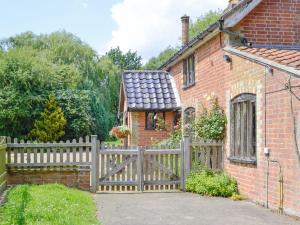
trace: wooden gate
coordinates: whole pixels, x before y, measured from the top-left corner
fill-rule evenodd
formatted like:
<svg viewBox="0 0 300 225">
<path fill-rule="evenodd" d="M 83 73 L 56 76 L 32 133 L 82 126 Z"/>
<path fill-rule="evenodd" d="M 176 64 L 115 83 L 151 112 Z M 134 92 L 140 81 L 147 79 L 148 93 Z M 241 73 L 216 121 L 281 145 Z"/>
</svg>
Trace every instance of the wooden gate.
<svg viewBox="0 0 300 225">
<path fill-rule="evenodd" d="M 166 146 L 158 148 L 150 148 L 132 147 L 129 149 L 123 149 L 119 147 L 105 147 L 103 146 L 97 150 L 96 164 L 95 166 L 97 173 L 92 179 L 97 179 L 93 182 L 96 182 L 96 191 L 105 192 L 124 191 L 128 192 L 133 191 L 171 191 L 180 189 L 182 181 L 181 176 L 183 172 L 179 170 L 183 168 L 182 161 L 183 150 L 179 148 L 172 149 Z"/>
<path fill-rule="evenodd" d="M 112 192 L 116 191 L 120 192 L 141 191 L 172 191 L 181 189 L 185 191 L 185 181 L 191 170 L 195 170 L 201 168 L 207 168 L 215 170 L 223 170 L 223 144 L 219 142 L 190 141 L 190 137 L 184 137 L 179 147 L 175 148 L 171 148 L 168 146 L 152 147 L 148 148 L 144 147 L 132 147 L 128 149 L 124 149 L 117 147 L 100 146 L 96 136 L 92 136 L 92 188 L 92 192 Z"/>
</svg>

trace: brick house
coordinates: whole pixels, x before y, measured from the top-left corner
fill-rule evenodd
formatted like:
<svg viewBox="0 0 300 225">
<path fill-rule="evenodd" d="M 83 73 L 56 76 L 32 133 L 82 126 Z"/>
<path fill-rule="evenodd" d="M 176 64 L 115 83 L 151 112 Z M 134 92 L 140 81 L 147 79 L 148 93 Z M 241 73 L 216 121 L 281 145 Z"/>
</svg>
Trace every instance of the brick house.
<svg viewBox="0 0 300 225">
<path fill-rule="evenodd" d="M 283 188 L 284 195 L 283 204 L 283 211 L 292 215 L 300 216 L 300 51 L 300 0 L 230 0 L 228 8 L 224 12 L 221 20 L 206 29 L 190 41 L 188 35 L 189 19 L 186 15 L 182 17 L 182 48 L 159 69 L 167 71 L 175 82 L 180 101 L 183 123 L 187 123 L 200 109 L 201 104 L 207 104 L 206 96 L 212 94 L 218 98 L 220 104 L 226 113 L 228 121 L 225 140 L 224 157 L 225 170 L 237 179 L 240 192 L 252 200 L 274 209 L 279 209 L 279 187 L 278 180 L 281 166 L 284 181 Z M 142 131 L 142 139 L 149 137 Z"/>
</svg>

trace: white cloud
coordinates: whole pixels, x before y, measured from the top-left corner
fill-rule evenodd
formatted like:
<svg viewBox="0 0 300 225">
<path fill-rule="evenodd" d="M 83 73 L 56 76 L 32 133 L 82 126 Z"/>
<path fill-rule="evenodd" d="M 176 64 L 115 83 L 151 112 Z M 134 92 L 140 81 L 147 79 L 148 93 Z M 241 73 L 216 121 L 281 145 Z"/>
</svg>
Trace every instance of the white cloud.
<svg viewBox="0 0 300 225">
<path fill-rule="evenodd" d="M 151 57 L 156 55 L 165 48 L 170 45 L 174 46 L 180 43 L 179 40 L 181 33 L 181 26 L 180 17 L 185 14 L 189 15 L 193 20 L 209 10 L 223 9 L 228 5 L 228 0 L 121 0 L 123 1 L 114 5 L 111 10 L 113 20 L 117 23 L 117 29 L 112 31 L 112 38 L 107 47 L 109 48 L 119 46 L 122 50 L 126 51 L 130 49 L 138 52 L 144 59 L 148 59 Z"/>
</svg>

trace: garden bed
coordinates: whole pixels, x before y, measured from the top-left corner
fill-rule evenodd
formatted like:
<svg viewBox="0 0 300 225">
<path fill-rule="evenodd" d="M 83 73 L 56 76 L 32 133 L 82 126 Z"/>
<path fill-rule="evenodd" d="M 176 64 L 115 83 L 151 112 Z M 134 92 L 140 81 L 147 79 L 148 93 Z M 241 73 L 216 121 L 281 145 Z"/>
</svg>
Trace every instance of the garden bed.
<svg viewBox="0 0 300 225">
<path fill-rule="evenodd" d="M 92 198 L 89 193 L 65 187 L 65 186 L 57 184 L 48 184 L 46 185 L 19 185 L 12 189 L 7 195 L 6 202 L 3 207 L 0 207 L 0 225 L 7 225 L 14 224 L 21 225 L 25 224 L 62 225 L 68 224 L 85 225 L 100 224 L 96 217 L 96 209 Z"/>
</svg>

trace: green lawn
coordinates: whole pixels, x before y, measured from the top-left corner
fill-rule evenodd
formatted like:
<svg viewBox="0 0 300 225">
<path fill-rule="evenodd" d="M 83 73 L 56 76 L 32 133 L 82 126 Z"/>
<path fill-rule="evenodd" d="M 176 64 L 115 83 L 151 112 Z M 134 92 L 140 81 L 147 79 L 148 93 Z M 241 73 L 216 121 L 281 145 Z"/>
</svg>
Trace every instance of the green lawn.
<svg viewBox="0 0 300 225">
<path fill-rule="evenodd" d="M 109 145 L 122 146 L 123 145 L 120 139 L 119 139 L 115 141 L 105 141 L 105 144 Z"/>
<path fill-rule="evenodd" d="M 96 210 L 95 205 L 91 196 L 89 193 L 73 189 L 68 188 L 62 185 L 56 184 L 49 184 L 47 185 L 20 185 L 15 187 L 8 193 L 7 200 L 3 207 L 0 208 L 0 224 L 3 225 L 28 225 L 85 225 L 100 224 L 96 217 Z"/>
</svg>

